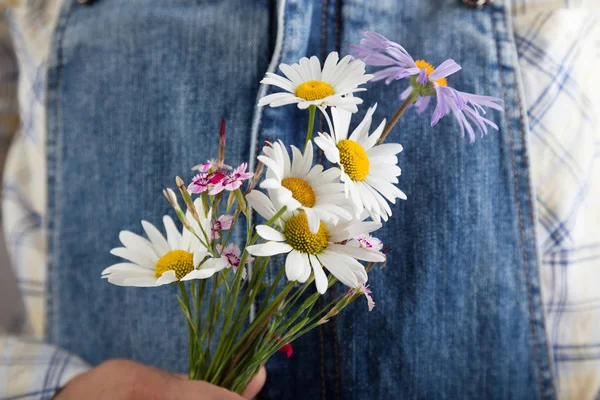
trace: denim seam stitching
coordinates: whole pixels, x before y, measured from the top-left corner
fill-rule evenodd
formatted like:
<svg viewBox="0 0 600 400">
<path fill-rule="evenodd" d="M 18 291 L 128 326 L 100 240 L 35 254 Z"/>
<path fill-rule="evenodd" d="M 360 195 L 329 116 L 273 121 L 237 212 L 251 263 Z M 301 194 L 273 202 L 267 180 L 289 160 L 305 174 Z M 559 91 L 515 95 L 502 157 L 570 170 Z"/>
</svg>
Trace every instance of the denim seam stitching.
<svg viewBox="0 0 600 400">
<path fill-rule="evenodd" d="M 534 318 L 534 310 L 529 263 L 526 244 L 524 223 L 523 222 L 523 210 L 521 206 L 521 202 L 519 190 L 519 177 L 516 159 L 516 152 L 515 143 L 513 137 L 511 118 L 507 117 L 506 122 L 507 129 L 512 162 L 514 187 L 516 203 L 518 213 L 521 247 L 523 258 L 524 275 L 526 280 L 528 303 L 530 326 L 534 343 L 535 355 L 535 359 L 537 367 L 537 379 L 540 390 L 541 397 L 545 398 L 545 387 L 541 362 L 541 352 L 537 329 Z M 523 151 L 525 156 L 527 156 L 527 151 L 524 139 L 525 137 L 525 128 L 520 94 L 517 89 L 516 101 L 519 111 L 520 129 L 523 141 Z M 498 48 L 500 41 L 496 25 L 496 21 L 491 20 L 496 41 L 498 63 L 500 70 L 504 69 Z M 504 98 L 508 98 L 505 82 L 504 74 L 501 73 L 501 86 Z M 506 17 L 506 10 L 503 6 L 501 9 L 503 19 L 507 24 Z M 522 165 L 528 172 L 528 164 L 526 159 Z M 519 85 L 515 78 L 515 86 Z M 530 186 L 526 189 L 530 192 Z"/>
<path fill-rule="evenodd" d="M 58 178 L 58 166 L 60 162 L 60 131 L 59 127 L 60 113 L 59 89 L 62 85 L 63 73 L 63 42 L 68 20 L 72 10 L 72 5 L 71 1 L 65 1 L 60 10 L 60 16 L 53 34 L 53 38 L 48 57 L 49 62 L 48 77 L 46 87 L 46 105 L 48 112 L 46 119 L 46 153 L 47 174 L 46 178 L 47 184 L 47 215 L 46 219 L 47 245 L 47 280 L 46 317 L 45 336 L 52 342 L 57 343 L 59 335 L 57 331 L 59 325 L 54 321 L 57 317 L 55 310 L 57 306 L 55 293 L 58 289 L 52 282 L 52 272 L 56 263 L 56 245 L 58 241 L 54 236 L 57 231 L 55 222 L 51 217 L 59 202 L 59 193 L 56 189 Z M 52 127 L 48 116 L 51 106 L 54 105 Z"/>
<path fill-rule="evenodd" d="M 530 167 L 528 151 L 527 126 L 523 112 L 522 94 L 519 88 L 519 83 L 516 70 L 513 70 L 513 76 L 514 84 L 517 89 L 516 94 L 516 100 L 519 112 L 520 129 L 523 153 L 523 159 L 522 163 L 524 170 L 526 185 L 526 193 L 528 194 L 529 214 L 530 223 L 534 226 L 535 220 L 534 190 L 531 185 L 530 172 Z M 546 397 L 547 390 L 541 356 L 543 347 L 540 341 L 536 322 L 544 325 L 544 317 L 542 312 L 541 320 L 535 317 L 535 306 L 531 281 L 533 268 L 529 268 L 528 261 L 525 266 L 528 289 L 528 296 L 530 303 L 530 315 L 532 330 L 535 337 L 537 356 L 539 376 L 542 391 L 542 397 Z M 530 241 L 533 242 L 533 247 L 534 257 L 531 262 L 535 267 L 537 264 L 537 250 L 535 229 L 533 229 Z M 524 256 L 528 253 L 525 244 L 524 225 L 520 217 L 521 232 Z M 543 312 L 541 308 L 542 304 L 538 304 L 540 311 Z M 506 22 L 506 12 L 503 15 Z M 541 289 L 538 290 L 541 297 Z M 519 65 L 517 62 L 517 69 Z"/>
<path fill-rule="evenodd" d="M 275 72 L 280 61 L 285 47 L 285 30 L 286 16 L 285 9 L 287 0 L 280 0 L 276 8 L 277 18 L 277 31 L 275 43 L 271 60 L 267 68 L 267 72 Z M 248 159 L 249 170 L 254 170 L 261 143 L 260 138 L 262 136 L 260 132 L 265 107 L 260 108 L 255 106 L 251 127 L 251 138 L 249 160 Z M 258 100 L 267 94 L 270 86 L 266 84 L 261 83 L 257 93 L 256 104 L 258 104 Z M 253 321 L 255 316 L 257 300 L 251 304 L 249 316 L 249 320 Z M 251 225 L 254 219 L 255 212 L 253 211 L 249 216 L 248 224 Z M 251 275 L 252 271 L 251 266 L 248 266 L 248 274 Z M 267 272 L 268 276 L 272 277 L 271 273 Z"/>
<path fill-rule="evenodd" d="M 339 400 L 341 392 L 340 369 L 340 358 L 337 331 L 337 318 L 333 318 L 331 328 L 332 332 L 335 372 L 335 399 Z M 341 0 L 336 0 L 335 7 L 335 47 L 337 52 L 341 54 Z M 333 294 L 333 289 L 331 293 Z"/>
<path fill-rule="evenodd" d="M 325 328 L 322 324 L 319 328 L 320 352 L 320 364 L 321 386 L 321 399 L 326 400 L 327 396 L 327 386 L 325 370 L 325 345 L 324 340 Z M 321 11 L 320 30 L 321 38 L 320 47 L 321 59 L 324 59 L 326 52 L 327 42 L 326 44 L 327 36 L 327 14 L 328 0 L 321 0 Z M 323 306 L 323 302 L 321 298 L 319 300 L 321 310 Z M 322 125 L 322 118 L 320 118 L 320 125 Z M 335 338 L 331 339 L 335 341 Z"/>
</svg>

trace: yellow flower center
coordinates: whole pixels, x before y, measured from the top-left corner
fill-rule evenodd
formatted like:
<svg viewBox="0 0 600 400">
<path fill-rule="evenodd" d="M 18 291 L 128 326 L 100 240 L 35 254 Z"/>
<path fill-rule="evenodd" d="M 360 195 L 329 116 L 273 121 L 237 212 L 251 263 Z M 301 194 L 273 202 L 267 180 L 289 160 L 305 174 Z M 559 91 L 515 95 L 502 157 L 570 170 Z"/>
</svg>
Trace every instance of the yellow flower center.
<svg viewBox="0 0 600 400">
<path fill-rule="evenodd" d="M 343 167 L 346 174 L 354 181 L 361 181 L 365 179 L 369 172 L 370 163 L 366 152 L 362 146 L 353 140 L 342 140 L 337 145 L 340 155 L 340 163 Z"/>
<path fill-rule="evenodd" d="M 311 208 L 315 205 L 316 199 L 315 194 L 311 186 L 307 182 L 300 178 L 292 177 L 282 179 L 281 185 L 291 191 L 293 198 L 297 200 L 302 206 Z"/>
<path fill-rule="evenodd" d="M 425 69 L 428 78 L 435 69 L 431 64 L 423 60 L 418 60 L 416 61 L 415 62 L 416 66 L 421 69 Z M 435 81 L 438 85 L 443 86 L 447 86 L 447 79 L 445 78 L 441 78 Z"/>
<path fill-rule="evenodd" d="M 283 232 L 287 242 L 291 246 L 297 251 L 308 254 L 318 254 L 326 248 L 329 240 L 329 233 L 327 228 L 323 222 L 320 222 L 320 224 L 318 232 L 314 234 L 309 229 L 306 215 L 303 212 L 290 218 L 286 223 Z"/>
<path fill-rule="evenodd" d="M 193 254 L 183 250 L 172 250 L 161 257 L 158 261 L 155 268 L 155 274 L 157 278 L 161 277 L 163 273 L 172 270 L 176 273 L 177 280 L 182 278 L 194 269 L 193 260 Z"/>
<path fill-rule="evenodd" d="M 302 83 L 296 89 L 296 96 L 309 101 L 317 100 L 322 99 L 334 94 L 334 90 L 332 86 L 325 82 L 317 80 L 313 80 Z"/>
</svg>

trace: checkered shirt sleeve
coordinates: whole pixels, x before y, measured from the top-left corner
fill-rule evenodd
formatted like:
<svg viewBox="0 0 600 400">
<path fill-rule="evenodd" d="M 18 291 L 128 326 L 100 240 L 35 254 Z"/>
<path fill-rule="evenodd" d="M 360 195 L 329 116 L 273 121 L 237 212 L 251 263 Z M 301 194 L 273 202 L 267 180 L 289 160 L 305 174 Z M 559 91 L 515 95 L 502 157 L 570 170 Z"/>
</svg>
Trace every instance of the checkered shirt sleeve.
<svg viewBox="0 0 600 400">
<path fill-rule="evenodd" d="M 517 51 L 522 74 L 529 127 L 529 148 L 532 165 L 532 180 L 536 194 L 537 212 L 537 231 L 540 259 L 540 274 L 549 344 L 553 355 L 555 380 L 560 399 L 600 399 L 600 246 L 600 74 L 600 2 L 596 0 L 512 0 Z"/>
<path fill-rule="evenodd" d="M 0 28 L 0 66 L 4 67 L 0 71 L 0 139 L 7 143 L 18 125 L 6 163 L 2 198 L 3 224 L 11 261 L 27 311 L 27 324 L 21 337 L 0 335 L 0 399 L 51 399 L 66 382 L 89 368 L 81 359 L 56 347 L 40 342 L 44 331 L 46 272 L 46 251 L 44 226 L 45 204 L 45 92 L 45 79 L 46 59 L 51 36 L 60 1 L 46 0 L 45 2 L 33 1 L 23 1 L 21 6 L 10 10 L 8 19 L 12 41 L 8 34 L 9 30 Z M 13 60 L 9 59 L 9 49 L 13 44 L 16 51 L 19 72 L 18 87 L 18 108 L 20 112 L 20 125 L 14 114 L 14 93 L 9 90 L 17 84 L 17 71 Z"/>
</svg>

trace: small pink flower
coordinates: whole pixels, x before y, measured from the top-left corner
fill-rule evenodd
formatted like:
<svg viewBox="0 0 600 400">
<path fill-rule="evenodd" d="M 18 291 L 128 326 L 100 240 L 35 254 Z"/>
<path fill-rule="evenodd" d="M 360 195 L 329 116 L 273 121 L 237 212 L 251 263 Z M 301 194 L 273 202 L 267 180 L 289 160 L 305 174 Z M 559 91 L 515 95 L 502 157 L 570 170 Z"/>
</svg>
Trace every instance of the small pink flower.
<svg viewBox="0 0 600 400">
<path fill-rule="evenodd" d="M 291 344 L 289 343 L 285 344 L 277 351 L 284 353 L 287 356 L 288 360 L 293 354 L 293 348 Z"/>
<path fill-rule="evenodd" d="M 188 192 L 191 194 L 199 194 L 209 189 L 210 184 L 210 176 L 204 172 L 193 177 L 191 182 L 188 187 Z"/>
<path fill-rule="evenodd" d="M 246 172 L 247 167 L 247 163 L 244 162 L 239 166 L 235 169 L 221 181 L 219 185 L 223 187 L 224 190 L 233 191 L 240 188 L 243 183 L 243 181 L 252 178 L 254 175 L 254 173 Z"/>
<path fill-rule="evenodd" d="M 211 172 L 212 172 L 216 171 L 220 169 L 231 170 L 231 166 L 223 164 L 219 164 L 217 161 L 213 160 L 208 160 L 204 163 L 202 163 L 192 167 L 192 170 L 196 170 L 202 173 Z"/>
<path fill-rule="evenodd" d="M 236 272 L 240 264 L 241 260 L 241 253 L 240 249 L 237 245 L 232 243 L 223 249 L 221 245 L 217 245 L 217 249 L 221 254 L 221 256 L 226 258 L 229 264 L 228 268 L 233 268 L 234 272 Z M 255 259 L 249 255 L 246 259 L 246 264 L 251 264 Z M 242 279 L 246 279 L 247 272 L 244 266 L 244 270 L 242 274 Z"/>
<path fill-rule="evenodd" d="M 364 294 L 367 299 L 368 311 L 372 311 L 375 306 L 375 303 L 371 295 L 371 291 L 368 286 L 368 285 L 361 284 L 357 290 L 361 293 Z"/>
<path fill-rule="evenodd" d="M 224 190 L 221 184 L 224 179 L 227 175 L 219 170 L 215 172 L 197 174 L 192 180 L 192 181 L 188 187 L 188 192 L 191 194 L 199 194 L 209 189 L 209 194 L 213 195 L 218 193 Z"/>
<path fill-rule="evenodd" d="M 215 239 L 219 237 L 219 231 L 229 230 L 231 226 L 233 221 L 233 216 L 231 215 L 221 215 L 217 220 L 212 222 L 211 230 L 212 238 Z"/>
<path fill-rule="evenodd" d="M 382 249 L 383 245 L 382 241 L 379 239 L 374 237 L 367 234 L 362 234 L 360 235 L 355 237 L 354 240 L 358 242 L 359 246 L 368 249 L 373 249 L 379 251 Z"/>
<path fill-rule="evenodd" d="M 224 173 L 220 171 L 215 171 L 217 172 L 210 173 L 209 176 L 209 180 L 212 185 L 216 185 L 223 181 L 223 180 L 227 175 Z"/>
</svg>

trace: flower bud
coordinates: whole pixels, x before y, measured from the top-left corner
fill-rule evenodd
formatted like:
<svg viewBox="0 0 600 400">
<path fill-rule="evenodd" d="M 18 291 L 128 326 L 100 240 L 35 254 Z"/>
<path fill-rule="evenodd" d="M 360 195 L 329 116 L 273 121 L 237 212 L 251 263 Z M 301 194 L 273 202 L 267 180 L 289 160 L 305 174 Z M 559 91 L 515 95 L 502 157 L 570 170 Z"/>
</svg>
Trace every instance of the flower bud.
<svg viewBox="0 0 600 400">
<path fill-rule="evenodd" d="M 219 133 L 219 144 L 218 155 L 217 164 L 220 165 L 224 164 L 225 147 L 226 135 L 226 121 L 223 119 L 221 119 Z"/>
<path fill-rule="evenodd" d="M 248 212 L 248 210 L 246 202 L 244 195 L 241 191 L 240 189 L 236 189 L 233 193 L 234 193 L 236 198 L 237 198 L 240 209 L 246 216 Z"/>
<path fill-rule="evenodd" d="M 199 217 L 197 211 L 194 206 L 193 201 L 187 189 L 183 180 L 178 176 L 176 178 L 176 184 L 179 189 L 183 199 L 188 209 L 192 215 L 194 219 L 200 223 Z"/>
<path fill-rule="evenodd" d="M 163 190 L 163 194 L 165 197 L 169 202 L 174 209 L 180 209 L 180 206 L 179 206 L 177 197 L 175 193 L 172 189 L 168 188 Z"/>
</svg>

